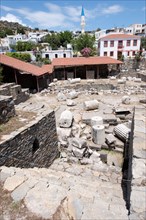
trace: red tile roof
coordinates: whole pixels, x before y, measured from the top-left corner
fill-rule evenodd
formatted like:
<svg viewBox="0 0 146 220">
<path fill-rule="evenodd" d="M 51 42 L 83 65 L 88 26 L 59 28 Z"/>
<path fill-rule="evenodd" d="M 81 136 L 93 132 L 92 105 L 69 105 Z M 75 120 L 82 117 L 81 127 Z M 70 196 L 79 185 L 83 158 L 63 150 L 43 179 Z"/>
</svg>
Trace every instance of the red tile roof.
<svg viewBox="0 0 146 220">
<path fill-rule="evenodd" d="M 19 60 L 15 58 L 10 57 L 3 54 L 0 54 L 0 63 L 14 68 L 18 70 L 20 70 L 26 73 L 27 74 L 31 74 L 36 76 L 40 76 L 46 74 L 44 73 L 48 73 L 48 70 L 46 69 L 44 69 L 40 67 L 33 65 L 29 63 L 27 63 L 23 61 Z"/>
<path fill-rule="evenodd" d="M 72 58 L 57 58 L 53 59 L 52 63 L 54 67 L 65 66 L 76 66 L 91 65 L 108 64 L 122 64 L 122 62 L 118 60 L 114 59 L 110 57 L 86 57 L 88 58 L 84 57 L 74 57 Z"/>
<path fill-rule="evenodd" d="M 127 34 L 110 34 L 106 36 L 105 36 L 99 39 L 105 39 L 103 40 L 108 39 L 122 39 L 120 40 L 125 39 L 140 39 L 140 36 Z"/>
<path fill-rule="evenodd" d="M 51 73 L 53 72 L 54 66 L 51 64 L 47 64 L 45 65 L 44 65 L 41 67 L 43 70 L 48 72 Z"/>
</svg>

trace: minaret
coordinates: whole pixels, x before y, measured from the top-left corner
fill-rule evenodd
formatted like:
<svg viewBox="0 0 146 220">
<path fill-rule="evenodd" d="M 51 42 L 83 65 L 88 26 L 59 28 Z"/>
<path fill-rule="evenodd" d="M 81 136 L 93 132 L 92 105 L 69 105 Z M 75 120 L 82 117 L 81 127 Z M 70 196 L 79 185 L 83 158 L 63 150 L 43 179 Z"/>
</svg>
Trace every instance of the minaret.
<svg viewBox="0 0 146 220">
<path fill-rule="evenodd" d="M 81 33 L 83 34 L 85 31 L 85 16 L 83 7 L 82 5 L 81 18 Z"/>
</svg>

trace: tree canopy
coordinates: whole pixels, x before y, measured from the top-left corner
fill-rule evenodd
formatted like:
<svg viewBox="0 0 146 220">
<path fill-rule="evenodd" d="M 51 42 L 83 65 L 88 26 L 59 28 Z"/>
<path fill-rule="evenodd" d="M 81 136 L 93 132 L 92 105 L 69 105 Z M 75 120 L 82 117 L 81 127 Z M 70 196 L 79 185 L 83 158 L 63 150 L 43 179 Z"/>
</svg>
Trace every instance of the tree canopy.
<svg viewBox="0 0 146 220">
<path fill-rule="evenodd" d="M 77 38 L 72 41 L 73 43 L 73 47 L 75 51 L 80 51 L 85 48 L 89 48 L 94 49 L 95 36 L 92 36 L 86 33 L 87 34 L 82 34 Z"/>
<path fill-rule="evenodd" d="M 30 62 L 31 60 L 31 55 L 28 53 L 21 53 L 11 52 L 7 52 L 6 55 L 7 55 L 14 58 L 19 59 L 26 62 Z"/>
<path fill-rule="evenodd" d="M 51 35 L 49 34 L 44 38 L 43 42 L 45 42 L 49 43 L 52 48 L 53 49 L 57 49 L 62 46 L 66 48 L 68 43 L 72 43 L 71 42 L 73 38 L 72 32 L 68 31 L 63 31 L 65 32 L 55 33 L 57 34 L 53 33 Z"/>
<path fill-rule="evenodd" d="M 30 51 L 36 48 L 36 44 L 32 42 L 28 41 L 29 42 L 23 42 L 19 41 L 15 44 L 17 45 L 11 45 L 11 48 L 17 51 Z"/>
<path fill-rule="evenodd" d="M 146 37 L 142 37 L 141 40 L 141 48 L 145 49 L 146 51 Z"/>
</svg>

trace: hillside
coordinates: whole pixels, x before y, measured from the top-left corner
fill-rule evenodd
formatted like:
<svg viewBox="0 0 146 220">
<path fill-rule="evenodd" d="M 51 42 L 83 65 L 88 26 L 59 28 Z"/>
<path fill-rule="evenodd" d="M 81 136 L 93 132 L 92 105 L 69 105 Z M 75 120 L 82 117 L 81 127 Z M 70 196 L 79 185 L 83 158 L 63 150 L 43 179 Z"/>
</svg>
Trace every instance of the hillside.
<svg viewBox="0 0 146 220">
<path fill-rule="evenodd" d="M 0 37 L 2 38 L 6 36 L 6 35 L 10 35 L 15 33 L 17 29 L 17 33 L 25 33 L 25 31 L 30 31 L 31 29 L 31 28 L 24 26 L 18 23 L 5 21 L 0 20 Z"/>
</svg>

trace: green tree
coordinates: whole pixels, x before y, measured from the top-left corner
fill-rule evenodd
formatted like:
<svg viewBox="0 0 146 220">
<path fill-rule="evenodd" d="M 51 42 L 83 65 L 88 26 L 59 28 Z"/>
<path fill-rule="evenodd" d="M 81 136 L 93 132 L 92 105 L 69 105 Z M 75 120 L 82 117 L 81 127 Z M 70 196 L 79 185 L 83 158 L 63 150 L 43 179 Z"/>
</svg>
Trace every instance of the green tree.
<svg viewBox="0 0 146 220">
<path fill-rule="evenodd" d="M 72 41 L 74 50 L 76 51 L 80 51 L 85 48 L 89 48 L 93 49 L 94 48 L 95 36 L 92 36 L 86 33 L 87 34 L 82 34 L 77 38 Z"/>
<path fill-rule="evenodd" d="M 25 34 L 25 31 L 23 27 L 17 29 L 17 33 Z"/>
<path fill-rule="evenodd" d="M 60 48 L 61 42 L 60 44 L 60 39 L 59 34 L 52 33 L 51 35 L 49 34 L 45 37 L 43 42 L 45 42 L 49 43 L 53 50 L 54 49 L 55 50 L 56 48 L 57 50 L 59 46 Z"/>
<path fill-rule="evenodd" d="M 9 52 L 5 54 L 7 55 L 14 58 L 19 59 L 26 62 L 30 62 L 31 60 L 31 55 L 28 53 L 21 53 L 13 52 Z"/>
<path fill-rule="evenodd" d="M 73 38 L 73 36 L 72 32 L 68 31 L 63 31 L 65 32 L 60 32 L 59 34 L 60 42 L 60 46 L 62 46 L 66 48 L 68 43 L 72 43 L 71 42 Z"/>
<path fill-rule="evenodd" d="M 16 50 L 17 51 L 21 51 L 19 52 L 24 51 L 31 51 L 36 48 L 36 44 L 32 42 L 28 42 L 30 41 L 26 42 L 19 41 L 15 44 L 17 45 L 11 45 L 11 48 Z"/>
<path fill-rule="evenodd" d="M 141 40 L 141 49 L 145 49 L 146 51 L 146 37 L 142 37 Z"/>
</svg>

